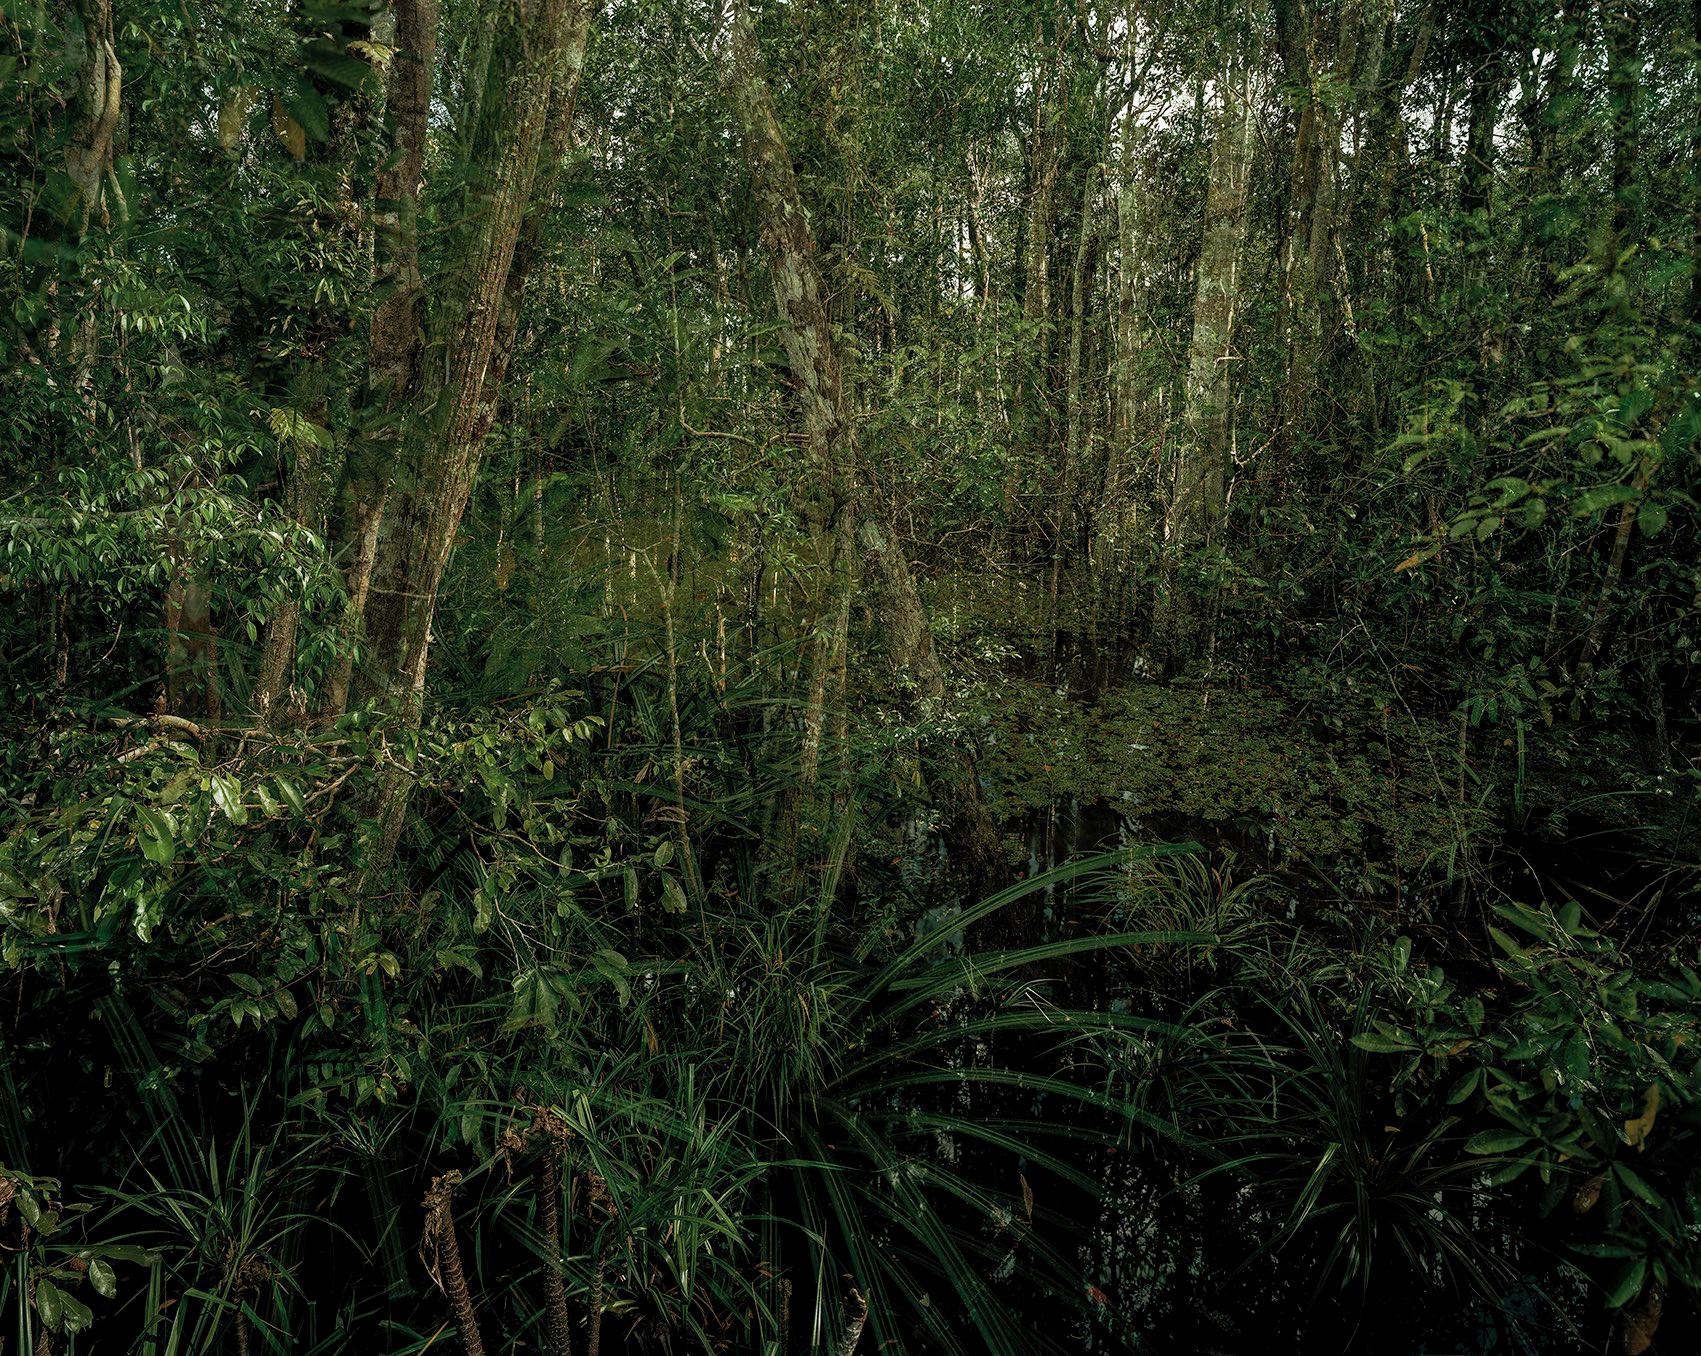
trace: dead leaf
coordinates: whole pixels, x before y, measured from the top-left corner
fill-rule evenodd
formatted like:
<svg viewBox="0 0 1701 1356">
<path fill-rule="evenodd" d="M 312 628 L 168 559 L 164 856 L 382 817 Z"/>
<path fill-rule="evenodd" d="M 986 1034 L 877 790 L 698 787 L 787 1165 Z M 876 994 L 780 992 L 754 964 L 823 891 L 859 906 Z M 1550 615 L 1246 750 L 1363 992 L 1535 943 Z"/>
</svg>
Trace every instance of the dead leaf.
<svg viewBox="0 0 1701 1356">
<path fill-rule="evenodd" d="M 1626 1142 L 1639 1151 L 1643 1151 L 1653 1128 L 1660 1105 L 1660 1085 L 1656 1082 L 1649 1086 L 1645 1096 L 1641 1115 L 1624 1123 Z"/>
</svg>

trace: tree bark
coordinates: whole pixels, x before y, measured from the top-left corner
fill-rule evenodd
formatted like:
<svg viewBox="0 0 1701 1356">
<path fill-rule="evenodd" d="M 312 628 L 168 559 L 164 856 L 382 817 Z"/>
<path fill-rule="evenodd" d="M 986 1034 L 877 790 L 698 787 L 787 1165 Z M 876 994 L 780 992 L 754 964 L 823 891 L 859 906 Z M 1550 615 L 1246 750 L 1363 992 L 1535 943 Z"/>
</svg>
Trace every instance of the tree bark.
<svg viewBox="0 0 1701 1356">
<path fill-rule="evenodd" d="M 1086 459 L 1085 443 L 1088 425 L 1084 417 L 1084 350 L 1092 280 L 1096 267 L 1096 250 L 1100 226 L 1098 215 L 1100 167 L 1092 164 L 1084 171 L 1076 246 L 1071 272 L 1069 342 L 1065 380 L 1065 434 L 1056 475 L 1051 530 L 1051 567 L 1046 610 L 1054 638 L 1057 630 L 1060 591 L 1071 547 L 1077 537 L 1077 485 L 1081 483 Z"/>
<path fill-rule="evenodd" d="M 817 775 L 826 696 L 832 674 L 842 672 L 858 540 L 876 582 L 871 599 L 882 641 L 894 670 L 937 712 L 947 692 L 924 608 L 906 558 L 876 517 L 859 517 L 856 432 L 846 405 L 842 364 L 825 308 L 817 254 L 789 154 L 775 113 L 746 0 L 734 0 L 730 18 L 728 78 L 729 95 L 744 141 L 763 239 L 770 255 L 773 290 L 789 365 L 796 386 L 813 485 L 806 503 L 826 581 L 822 616 L 809 664 L 800 768 L 803 787 L 812 786 Z M 965 753 L 953 747 L 947 759 L 952 808 L 951 838 L 971 878 L 984 875 L 997 852 L 997 838 Z"/>
<path fill-rule="evenodd" d="M 1506 83 L 1503 52 L 1496 49 L 1484 53 L 1477 68 L 1472 74 L 1469 97 L 1465 157 L 1461 175 L 1460 210 L 1468 215 L 1489 209 L 1494 157 L 1494 137 L 1500 106 Z"/>
<path fill-rule="evenodd" d="M 551 118 L 567 115 L 574 100 L 559 85 L 578 81 L 589 24 L 580 0 L 533 0 L 501 15 L 471 147 L 462 166 L 473 204 L 469 219 L 451 242 L 445 282 L 430 317 L 431 362 L 420 362 L 416 351 L 406 375 L 413 388 L 402 410 L 403 454 L 381 513 L 364 611 L 369 654 L 359 676 L 365 693 L 408 723 L 416 725 L 422 713 L 425 670 L 437 597 L 475 479 L 505 377 L 524 280 L 512 272 L 528 215 L 556 167 L 544 165 L 546 149 L 561 145 L 561 133 L 552 133 Z M 399 768 L 381 789 L 368 871 L 386 865 L 399 836 L 411 779 Z"/>
<path fill-rule="evenodd" d="M 116 54 L 111 0 L 83 0 L 78 6 L 84 27 L 87 53 L 82 72 L 81 89 L 82 116 L 65 149 L 67 175 L 77 189 L 78 235 L 85 234 L 93 223 L 110 224 L 107 188 L 123 207 L 114 170 L 114 146 L 122 110 L 122 70 Z"/>
<path fill-rule="evenodd" d="M 1245 68 L 1237 67 L 1222 80 L 1222 102 L 1213 139 L 1203 239 L 1195 277 L 1194 323 L 1189 351 L 1184 414 L 1185 430 L 1166 513 L 1166 539 L 1174 549 L 1193 545 L 1211 532 L 1224 507 L 1232 391 L 1233 338 L 1240 305 L 1241 258 L 1247 231 L 1252 104 L 1247 95 Z"/>
<path fill-rule="evenodd" d="M 1175 568 L 1183 554 L 1212 538 L 1224 509 L 1230 448 L 1233 342 L 1240 304 L 1242 254 L 1247 232 L 1252 120 L 1248 67 L 1237 57 L 1220 80 L 1220 106 L 1213 136 L 1202 245 L 1195 276 L 1194 322 L 1188 360 L 1183 423 L 1165 515 L 1163 577 L 1154 619 L 1154 637 L 1159 657 L 1166 663 L 1185 658 L 1197 642 L 1196 608 L 1177 585 Z"/>
<path fill-rule="evenodd" d="M 436 60 L 438 0 L 396 0 L 393 7 L 395 52 L 386 76 L 385 95 L 389 153 L 377 174 L 376 288 L 380 297 L 371 322 L 367 360 L 368 401 L 379 416 L 378 444 L 394 449 L 400 445 L 407 402 L 413 390 L 424 344 L 424 280 L 419 243 L 419 201 L 424 182 L 430 104 Z M 341 625 L 341 652 L 320 704 L 321 714 L 335 716 L 345 711 L 354 679 L 354 647 L 361 637 L 381 526 L 397 455 L 371 455 L 354 466 L 348 480 L 339 553 L 346 561 L 344 578 L 347 601 Z"/>
<path fill-rule="evenodd" d="M 1635 171 L 1640 148 L 1640 59 L 1638 47 L 1638 18 L 1628 0 L 1616 0 L 1601 7 L 1608 55 L 1607 86 L 1612 119 L 1611 202 L 1603 243 L 1604 249 L 1603 268 L 1616 268 L 1626 235 L 1634 236 L 1639 220 Z"/>
<path fill-rule="evenodd" d="M 507 356 L 498 343 L 510 305 L 510 273 L 545 145 L 557 71 L 576 80 L 578 63 L 563 60 L 568 35 L 585 31 L 572 22 L 569 0 L 535 0 L 510 17 L 493 55 L 473 158 L 489 165 L 481 183 L 474 183 L 475 211 L 451 263 L 442 305 L 432 317 L 432 339 L 442 349 L 441 376 L 416 385 L 406 459 L 380 529 L 366 618 L 370 654 L 362 675 L 366 689 L 381 701 L 418 719 L 435 601 L 479 464 L 484 437 L 492 423 Z"/>
<path fill-rule="evenodd" d="M 800 507 L 811 528 L 822 585 L 816 590 L 815 631 L 806 665 L 803 739 L 799 753 L 801 785 L 807 789 L 817 780 L 828 690 L 847 638 L 855 550 L 857 482 L 854 442 L 846 413 L 841 363 L 826 308 L 815 248 L 790 157 L 774 109 L 746 0 L 734 0 L 730 17 L 728 92 L 744 142 L 763 240 L 770 256 L 772 286 L 789 367 L 796 387 L 810 476 Z"/>
</svg>

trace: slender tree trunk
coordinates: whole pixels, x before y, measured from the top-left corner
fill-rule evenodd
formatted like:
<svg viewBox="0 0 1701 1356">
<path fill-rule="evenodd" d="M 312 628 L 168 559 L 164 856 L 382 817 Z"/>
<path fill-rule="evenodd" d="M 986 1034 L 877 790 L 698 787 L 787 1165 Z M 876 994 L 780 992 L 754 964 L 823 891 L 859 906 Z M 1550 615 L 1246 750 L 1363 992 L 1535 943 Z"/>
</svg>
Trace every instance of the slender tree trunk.
<svg viewBox="0 0 1701 1356">
<path fill-rule="evenodd" d="M 1690 190 L 1692 197 L 1692 254 L 1689 305 L 1691 325 L 1696 329 L 1696 345 L 1701 347 L 1701 0 L 1692 0 L 1692 40 L 1694 44 L 1697 92 L 1696 106 L 1692 107 L 1691 162 Z"/>
<path fill-rule="evenodd" d="M 821 583 L 816 591 L 814 635 L 806 665 L 804 727 L 800 756 L 800 783 L 807 790 L 817 779 L 830 678 L 837 668 L 848 628 L 855 550 L 857 482 L 854 442 L 847 418 L 839 353 L 827 314 L 814 243 L 790 158 L 774 109 L 746 0 L 734 0 L 730 20 L 727 80 L 730 100 L 743 137 L 763 240 L 769 255 L 773 292 L 801 414 L 810 478 L 803 490 L 801 507 L 812 530 Z"/>
<path fill-rule="evenodd" d="M 568 34 L 585 31 L 571 21 L 569 0 L 535 0 L 508 20 L 509 30 L 499 37 L 483 99 L 473 159 L 489 165 L 459 257 L 453 260 L 442 306 L 433 319 L 433 338 L 442 351 L 441 378 L 426 385 L 414 403 L 408 466 L 388 505 L 380 532 L 366 619 L 370 653 L 362 676 L 369 691 L 398 710 L 419 714 L 435 600 L 479 465 L 484 437 L 493 419 L 508 355 L 498 341 L 512 339 L 510 275 L 548 136 L 556 75 L 576 77 L 578 62 L 563 59 Z"/>
<path fill-rule="evenodd" d="M 562 1271 L 563 1244 L 561 1198 L 562 1194 L 564 1145 L 555 1138 L 546 1138 L 543 1149 L 545 1155 L 542 1177 L 542 1206 L 544 1235 L 549 1254 L 545 1260 L 546 1315 L 551 1356 L 572 1356 L 571 1320 Z"/>
<path fill-rule="evenodd" d="M 459 1332 L 460 1341 L 467 1356 L 484 1356 L 484 1349 L 470 1290 L 466 1279 L 453 1217 L 454 1195 L 461 1181 L 460 1172 L 449 1172 L 434 1179 L 424 1199 L 425 1218 L 422 1249 L 428 1268 L 449 1301 Z"/>
<path fill-rule="evenodd" d="M 1065 42 L 1061 30 L 1048 52 L 1041 32 L 1036 34 L 1036 64 L 1033 114 L 1027 149 L 1027 188 L 1021 249 L 1023 333 L 1014 366 L 1012 427 L 1035 448 L 1045 447 L 1052 424 L 1048 379 L 1054 318 L 1050 274 L 1050 249 L 1057 185 L 1064 165 L 1063 120 Z M 1006 485 L 1006 500 L 1014 500 L 1015 485 Z"/>
<path fill-rule="evenodd" d="M 945 684 L 923 606 L 907 561 L 883 522 L 859 515 L 856 435 L 847 411 L 841 362 L 824 303 L 817 255 L 790 158 L 774 109 L 746 0 L 732 0 L 727 88 L 743 137 L 789 366 L 796 386 L 813 484 L 807 505 L 826 582 L 815 644 L 809 661 L 801 768 L 804 788 L 815 782 L 828 686 L 843 669 L 856 550 L 859 540 L 875 583 L 871 599 L 881 637 L 892 666 L 936 710 L 944 702 Z M 972 875 L 984 874 L 997 854 L 997 838 L 964 752 L 953 749 L 948 761 L 954 818 L 952 836 Z"/>
<path fill-rule="evenodd" d="M 1487 210 L 1490 205 L 1490 192 L 1494 162 L 1494 138 L 1500 106 L 1506 83 L 1503 53 L 1496 50 L 1484 54 L 1477 69 L 1472 74 L 1468 105 L 1468 121 L 1464 164 L 1461 175 L 1460 208 L 1466 215 Z"/>
<path fill-rule="evenodd" d="M 371 402 L 385 414 L 385 445 L 397 447 L 424 349 L 424 282 L 419 243 L 419 199 L 424 180 L 430 106 L 436 60 L 437 0 L 394 0 L 394 54 L 386 74 L 385 115 L 389 152 L 375 179 L 378 208 L 376 245 L 378 301 L 370 327 L 366 375 Z M 354 467 L 348 483 L 339 552 L 344 559 L 347 602 L 341 624 L 341 652 L 321 700 L 320 713 L 334 717 L 346 709 L 354 677 L 354 646 L 361 639 L 381 526 L 397 456 L 370 457 Z"/>
<path fill-rule="evenodd" d="M 1392 0 L 1342 0 L 1332 42 L 1319 54 L 1319 34 L 1303 0 L 1289 0 L 1281 5 L 1280 50 L 1288 83 L 1303 89 L 1292 161 L 1283 249 L 1283 300 L 1288 362 L 1278 440 L 1285 450 L 1308 429 L 1327 340 L 1349 303 L 1340 290 L 1345 282 L 1340 241 L 1342 140 L 1350 121 L 1356 131 L 1360 110 L 1375 96 Z"/>
<path fill-rule="evenodd" d="M 122 70 L 116 54 L 111 0 L 82 0 L 78 5 L 85 35 L 85 52 L 80 89 L 81 117 L 65 148 L 66 174 L 77 190 L 78 234 L 84 234 L 93 224 L 110 225 L 111 197 L 122 210 L 124 206 L 114 169 L 114 147 L 122 112 Z"/>
<path fill-rule="evenodd" d="M 1607 84 L 1612 120 L 1611 203 L 1603 241 L 1603 267 L 1616 268 L 1626 235 L 1634 236 L 1639 222 L 1635 171 L 1640 147 L 1640 60 L 1638 38 L 1638 17 L 1630 0 L 1613 0 L 1601 6 L 1608 55 Z"/>
<path fill-rule="evenodd" d="M 1178 557 L 1212 537 L 1224 508 L 1228 467 L 1234 333 L 1240 305 L 1241 266 L 1248 221 L 1248 195 L 1253 105 L 1249 95 L 1247 67 L 1237 61 L 1220 82 L 1221 102 L 1213 138 L 1202 244 L 1195 277 L 1194 322 L 1189 352 L 1183 423 L 1165 515 L 1165 585 L 1155 626 L 1159 652 L 1167 662 L 1184 657 L 1197 641 L 1194 608 L 1176 585 L 1174 574 Z"/>
<path fill-rule="evenodd" d="M 1118 146 L 1117 227 L 1117 288 L 1115 300 L 1115 334 L 1110 427 L 1103 490 L 1095 515 L 1093 549 L 1096 589 L 1120 578 L 1122 560 L 1133 526 L 1131 518 L 1134 449 L 1139 425 L 1140 401 L 1137 377 L 1141 323 L 1145 289 L 1144 239 L 1141 219 L 1143 184 L 1133 103 L 1138 79 L 1137 48 L 1141 0 L 1126 0 L 1123 17 L 1127 55 L 1128 92 Z"/>
<path fill-rule="evenodd" d="M 1065 379 L 1065 434 L 1056 475 L 1051 530 L 1051 566 L 1046 613 L 1055 639 L 1061 583 L 1071 545 L 1077 535 L 1075 496 L 1085 467 L 1084 352 L 1092 276 L 1096 268 L 1095 251 L 1099 229 L 1098 210 L 1100 174 L 1097 166 L 1088 166 L 1083 176 L 1077 243 L 1071 273 L 1069 346 Z"/>
<path fill-rule="evenodd" d="M 1222 511 L 1228 455 L 1234 331 L 1240 305 L 1242 251 L 1246 237 L 1252 106 L 1247 96 L 1244 72 L 1234 72 L 1223 83 L 1222 105 L 1213 141 L 1203 241 L 1195 279 L 1194 321 L 1189 353 L 1184 415 L 1188 435 L 1182 446 L 1166 516 L 1166 539 L 1179 546 L 1189 544 L 1207 534 Z"/>
<path fill-rule="evenodd" d="M 562 145 L 562 133 L 551 128 L 551 118 L 565 115 L 573 105 L 559 85 L 578 81 L 589 24 L 577 0 L 533 0 L 505 16 L 494 49 L 464 172 L 472 184 L 474 211 L 451 248 L 447 279 L 429 326 L 436 355 L 412 370 L 414 390 L 404 412 L 405 465 L 398 471 L 381 518 L 364 615 L 369 652 L 360 676 L 367 692 L 411 724 L 421 716 L 426 662 L 437 596 L 480 463 L 485 435 L 493 422 L 511 348 L 524 279 L 513 272 L 527 217 L 558 167 L 545 163 L 546 153 Z M 381 790 L 369 871 L 385 866 L 399 836 L 411 779 L 399 768 Z"/>
<path fill-rule="evenodd" d="M 854 1356 L 867 1320 L 868 1312 L 868 1301 L 853 1285 L 844 1307 L 843 1324 L 832 1348 L 833 1356 Z"/>
</svg>

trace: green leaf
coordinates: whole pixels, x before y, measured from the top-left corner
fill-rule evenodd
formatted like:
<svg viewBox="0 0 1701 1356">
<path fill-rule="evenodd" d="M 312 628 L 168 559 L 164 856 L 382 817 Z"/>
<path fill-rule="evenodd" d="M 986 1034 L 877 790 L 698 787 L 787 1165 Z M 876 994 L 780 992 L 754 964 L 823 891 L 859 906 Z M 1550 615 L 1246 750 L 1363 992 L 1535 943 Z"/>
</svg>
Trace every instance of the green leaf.
<svg viewBox="0 0 1701 1356">
<path fill-rule="evenodd" d="M 211 777 L 211 787 L 214 804 L 230 823 L 240 826 L 246 823 L 248 817 L 240 786 L 233 778 L 216 774 Z"/>
<path fill-rule="evenodd" d="M 1633 486 L 1624 484 L 1611 484 L 1592 488 L 1581 493 L 1572 500 L 1570 506 L 1572 513 L 1581 516 L 1600 511 L 1606 508 L 1632 501 L 1641 496 Z"/>
<path fill-rule="evenodd" d="M 305 813 L 305 804 L 301 792 L 291 780 L 283 777 L 279 777 L 274 780 L 279 793 L 295 814 L 299 816 Z"/>
<path fill-rule="evenodd" d="M 138 806 L 138 844 L 143 855 L 147 860 L 159 865 L 170 865 L 176 856 L 175 823 L 169 812 L 150 806 Z"/>
<path fill-rule="evenodd" d="M 1357 1033 L 1352 1038 L 1352 1042 L 1357 1048 L 1372 1053 L 1392 1054 L 1397 1053 L 1409 1053 L 1415 1048 L 1410 1042 L 1374 1033 Z"/>
<path fill-rule="evenodd" d="M 1642 503 L 1638 511 L 1637 520 L 1638 530 L 1646 536 L 1655 536 L 1665 527 L 1668 517 L 1668 508 L 1663 504 L 1650 500 Z"/>
<path fill-rule="evenodd" d="M 1614 1173 L 1632 1193 L 1648 1204 L 1658 1209 L 1663 1209 L 1666 1203 L 1663 1197 L 1643 1178 L 1623 1162 L 1616 1162 L 1613 1166 Z"/>
<path fill-rule="evenodd" d="M 63 1294 L 45 1277 L 41 1277 L 37 1282 L 35 1294 L 35 1305 L 43 1323 L 50 1330 L 57 1331 L 61 1323 Z"/>
<path fill-rule="evenodd" d="M 1493 940 L 1514 959 L 1524 959 L 1524 950 L 1508 934 L 1491 926 L 1488 930 Z"/>
<path fill-rule="evenodd" d="M 303 53 L 303 64 L 329 82 L 351 89 L 358 89 L 370 83 L 374 69 L 366 63 L 337 50 L 333 44 L 325 40 L 315 40 Z"/>
<path fill-rule="evenodd" d="M 151 1265 L 158 1260 L 158 1254 L 146 1248 L 127 1244 L 110 1244 L 102 1246 L 101 1251 L 107 1258 L 136 1263 L 142 1265 Z"/>
<path fill-rule="evenodd" d="M 60 1291 L 59 1296 L 62 1330 L 69 1335 L 87 1330 L 93 1324 L 93 1314 L 89 1307 L 68 1292 Z"/>
<path fill-rule="evenodd" d="M 1479 1067 L 1471 1070 L 1455 1082 L 1445 1098 L 1449 1105 L 1457 1105 L 1468 1099 L 1480 1084 L 1483 1074 L 1483 1070 Z"/>
<path fill-rule="evenodd" d="M 1647 1271 L 1647 1261 L 1645 1257 L 1637 1257 L 1622 1268 L 1607 1297 L 1606 1307 L 1613 1309 L 1622 1307 L 1639 1294 Z"/>
<path fill-rule="evenodd" d="M 684 891 L 678 880 L 673 875 L 665 873 L 662 876 L 662 907 L 667 913 L 682 914 L 686 912 L 688 901 Z"/>
<path fill-rule="evenodd" d="M 329 108 L 323 96 L 306 80 L 298 79 L 281 98 L 282 107 L 300 126 L 311 139 L 320 142 L 328 140 L 330 131 Z"/>
<path fill-rule="evenodd" d="M 1478 1133 L 1466 1141 L 1464 1148 L 1467 1153 L 1482 1155 L 1493 1155 L 1504 1154 L 1528 1145 L 1533 1137 L 1523 1132 L 1490 1130 Z"/>
<path fill-rule="evenodd" d="M 116 1297 L 117 1285 L 115 1271 L 109 1262 L 103 1259 L 96 1258 L 90 1260 L 88 1266 L 88 1277 L 95 1292 L 105 1298 L 110 1299 Z"/>
</svg>

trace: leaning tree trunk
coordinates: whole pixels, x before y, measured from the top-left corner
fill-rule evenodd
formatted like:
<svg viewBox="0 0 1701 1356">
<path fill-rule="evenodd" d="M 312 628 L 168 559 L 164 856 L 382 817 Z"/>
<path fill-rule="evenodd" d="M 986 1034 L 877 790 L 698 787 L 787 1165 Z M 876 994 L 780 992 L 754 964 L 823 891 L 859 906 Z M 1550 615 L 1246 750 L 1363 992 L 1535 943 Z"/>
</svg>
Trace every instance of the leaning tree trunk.
<svg viewBox="0 0 1701 1356">
<path fill-rule="evenodd" d="M 388 154 L 376 176 L 377 220 L 376 249 L 378 302 L 371 322 L 367 358 L 368 401 L 382 413 L 386 440 L 393 443 L 415 384 L 423 348 L 425 287 L 420 258 L 418 223 L 436 54 L 437 0 L 397 0 L 393 8 L 395 51 L 387 70 L 385 92 Z M 319 706 L 322 714 L 334 716 L 345 711 L 354 677 L 354 647 L 361 635 L 394 458 L 374 457 L 354 466 L 348 480 L 339 545 L 348 600 L 341 625 L 341 651 Z"/>
<path fill-rule="evenodd" d="M 857 518 L 857 454 L 854 428 L 848 415 L 840 356 L 825 308 L 818 260 L 792 164 L 774 109 L 746 0 L 733 0 L 729 40 L 728 92 L 744 139 L 762 235 L 770 255 L 773 286 L 789 366 L 798 390 L 812 482 L 809 507 L 825 572 L 828 626 L 821 628 L 810 660 L 802 760 L 805 787 L 816 779 L 828 675 L 842 667 L 856 546 L 859 539 L 874 582 L 870 597 L 889 663 L 935 713 L 944 704 L 945 684 L 926 614 L 906 558 L 877 517 Z M 954 747 L 946 760 L 952 820 L 947 830 L 966 874 L 978 884 L 990 875 L 998 855 L 998 840 L 966 754 Z"/>
<path fill-rule="evenodd" d="M 478 472 L 486 433 L 491 427 L 516 328 L 512 316 L 519 302 L 513 268 L 528 214 L 556 167 L 544 165 L 546 148 L 561 144 L 551 132 L 551 117 L 572 108 L 557 82 L 578 80 L 588 25 L 576 0 L 536 0 L 503 13 L 478 109 L 476 129 L 464 165 L 476 207 L 451 248 L 446 282 L 426 330 L 438 353 L 412 369 L 414 391 L 404 410 L 403 459 L 383 512 L 364 615 L 369 651 L 361 677 L 367 693 L 404 720 L 416 724 L 421 713 L 426 662 L 436 602 L 458 528 Z M 381 794 L 372 866 L 385 864 L 399 835 L 410 780 L 400 772 Z"/>
<path fill-rule="evenodd" d="M 848 623 L 855 549 L 857 483 L 854 442 L 846 413 L 841 362 L 826 310 L 815 248 L 788 149 L 778 125 L 746 1 L 734 0 L 730 25 L 727 82 L 733 110 L 743 136 L 763 239 L 770 255 L 772 284 L 790 370 L 797 385 L 809 471 L 802 507 L 813 534 L 823 585 L 817 592 L 816 632 L 807 663 L 800 779 L 805 789 L 814 784 L 818 772 L 828 688 L 843 651 Z"/>
<path fill-rule="evenodd" d="M 1194 315 L 1185 391 L 1184 422 L 1165 511 L 1164 584 L 1153 627 L 1159 655 L 1165 662 L 1185 658 L 1197 641 L 1196 609 L 1173 577 L 1179 557 L 1212 537 L 1224 509 L 1228 463 L 1234 331 L 1240 305 L 1241 265 L 1247 226 L 1253 104 L 1249 96 L 1247 70 L 1238 66 L 1221 81 L 1222 101 L 1213 138 L 1201 252 L 1196 269 Z"/>
</svg>

